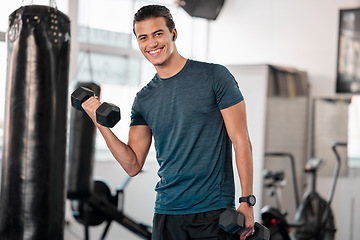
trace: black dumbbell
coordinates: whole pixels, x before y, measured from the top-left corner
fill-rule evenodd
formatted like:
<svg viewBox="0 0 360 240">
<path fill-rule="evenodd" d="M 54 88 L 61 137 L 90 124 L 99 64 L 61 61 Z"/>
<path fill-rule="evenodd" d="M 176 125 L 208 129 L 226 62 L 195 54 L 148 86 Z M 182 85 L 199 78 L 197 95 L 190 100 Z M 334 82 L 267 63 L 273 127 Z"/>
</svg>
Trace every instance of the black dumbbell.
<svg viewBox="0 0 360 240">
<path fill-rule="evenodd" d="M 233 234 L 239 234 L 243 231 L 244 225 L 244 216 L 240 213 L 238 212 L 234 209 L 228 208 L 222 213 L 221 213 L 219 221 L 219 227 L 225 231 L 230 233 Z M 254 233 L 246 238 L 246 240 L 269 240 L 270 236 L 270 231 L 264 226 L 256 222 L 255 221 L 254 229 Z"/>
<path fill-rule="evenodd" d="M 97 108 L 96 113 L 96 120 L 100 125 L 111 128 L 116 125 L 116 124 L 120 119 L 121 118 L 120 113 L 120 108 L 113 104 L 104 102 Z M 81 105 L 84 102 L 88 99 L 93 96 L 95 96 L 95 93 L 90 89 L 85 87 L 79 86 L 71 95 L 71 103 L 74 108 L 80 111 L 84 111 L 84 110 Z"/>
</svg>

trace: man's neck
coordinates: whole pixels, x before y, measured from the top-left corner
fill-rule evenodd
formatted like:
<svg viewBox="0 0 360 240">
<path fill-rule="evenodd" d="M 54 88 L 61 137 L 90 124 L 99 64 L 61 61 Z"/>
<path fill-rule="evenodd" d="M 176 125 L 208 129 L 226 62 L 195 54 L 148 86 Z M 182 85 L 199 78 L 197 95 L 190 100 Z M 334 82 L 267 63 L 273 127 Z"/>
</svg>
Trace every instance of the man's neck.
<svg viewBox="0 0 360 240">
<path fill-rule="evenodd" d="M 178 55 L 170 59 L 163 65 L 154 66 L 160 78 L 169 78 L 175 75 L 182 70 L 183 67 L 185 66 L 187 59 L 178 54 Z"/>
</svg>

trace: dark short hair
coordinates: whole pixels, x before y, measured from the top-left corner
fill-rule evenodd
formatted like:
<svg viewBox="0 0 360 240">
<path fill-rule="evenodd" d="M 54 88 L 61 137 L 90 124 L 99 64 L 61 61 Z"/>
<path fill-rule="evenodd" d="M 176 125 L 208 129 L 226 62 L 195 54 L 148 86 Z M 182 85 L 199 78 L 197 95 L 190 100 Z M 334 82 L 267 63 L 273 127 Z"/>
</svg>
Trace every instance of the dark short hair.
<svg viewBox="0 0 360 240">
<path fill-rule="evenodd" d="M 159 5 L 146 5 L 148 6 L 144 6 L 137 11 L 134 16 L 133 25 L 133 31 L 136 36 L 135 29 L 135 23 L 138 22 L 146 20 L 152 18 L 160 17 L 164 17 L 166 22 L 166 24 L 171 33 L 174 28 L 175 28 L 175 24 L 172 16 L 169 9 L 167 7 Z"/>
</svg>

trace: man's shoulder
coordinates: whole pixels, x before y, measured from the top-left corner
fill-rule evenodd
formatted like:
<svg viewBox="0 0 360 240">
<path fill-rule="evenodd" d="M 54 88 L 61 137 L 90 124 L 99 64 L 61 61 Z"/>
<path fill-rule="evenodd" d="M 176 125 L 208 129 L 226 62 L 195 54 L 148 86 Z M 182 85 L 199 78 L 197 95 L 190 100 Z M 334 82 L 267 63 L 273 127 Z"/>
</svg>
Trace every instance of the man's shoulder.
<svg viewBox="0 0 360 240">
<path fill-rule="evenodd" d="M 152 79 L 151 81 L 150 81 L 137 92 L 136 97 L 136 98 L 140 98 L 146 96 L 149 92 L 156 87 L 158 80 L 156 76 L 156 74 Z"/>
<path fill-rule="evenodd" d="M 188 60 L 190 64 L 190 66 L 203 68 L 211 68 L 216 64 L 209 62 L 201 61 L 190 59 L 188 59 Z"/>
<path fill-rule="evenodd" d="M 191 65 L 192 69 L 197 70 L 214 71 L 223 71 L 227 69 L 225 66 L 218 63 L 207 62 L 195 60 L 189 59 L 190 63 L 190 67 Z"/>
</svg>

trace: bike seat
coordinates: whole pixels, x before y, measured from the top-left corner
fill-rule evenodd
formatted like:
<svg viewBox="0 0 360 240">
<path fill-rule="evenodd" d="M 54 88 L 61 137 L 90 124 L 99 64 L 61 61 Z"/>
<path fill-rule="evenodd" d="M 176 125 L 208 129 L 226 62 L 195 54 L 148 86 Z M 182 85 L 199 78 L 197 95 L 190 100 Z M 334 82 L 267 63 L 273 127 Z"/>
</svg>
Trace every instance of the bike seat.
<svg viewBox="0 0 360 240">
<path fill-rule="evenodd" d="M 319 169 L 324 165 L 324 161 L 321 159 L 315 158 L 311 158 L 306 164 L 305 168 L 305 172 L 315 171 Z"/>
</svg>

